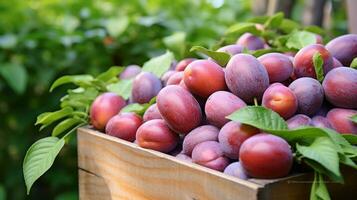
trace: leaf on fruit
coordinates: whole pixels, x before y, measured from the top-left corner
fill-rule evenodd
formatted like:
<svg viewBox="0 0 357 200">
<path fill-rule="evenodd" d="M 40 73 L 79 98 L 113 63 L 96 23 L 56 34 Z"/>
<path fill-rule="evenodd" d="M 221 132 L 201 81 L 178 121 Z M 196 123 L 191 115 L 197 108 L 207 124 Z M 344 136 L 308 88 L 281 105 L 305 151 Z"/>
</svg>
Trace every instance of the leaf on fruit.
<svg viewBox="0 0 357 200">
<path fill-rule="evenodd" d="M 318 52 L 316 52 L 313 56 L 313 63 L 317 79 L 320 82 L 322 82 L 324 78 L 323 66 L 324 62 L 322 58 L 320 53 Z"/>
<path fill-rule="evenodd" d="M 265 108 L 261 106 L 247 106 L 238 110 L 226 117 L 227 118 L 233 121 L 237 121 L 241 123 L 247 124 L 264 130 L 285 130 L 287 129 L 287 125 L 283 118 L 282 118 L 275 112 L 269 109 Z"/>
<path fill-rule="evenodd" d="M 28 80 L 26 69 L 22 65 L 11 63 L 7 63 L 5 64 L 1 64 L 0 67 L 0 74 L 6 81 L 9 86 L 18 94 L 23 94 L 25 91 L 27 83 L 27 78 Z"/>
<path fill-rule="evenodd" d="M 256 23 L 246 22 L 242 23 L 238 23 L 231 26 L 226 30 L 225 35 L 242 35 L 243 33 L 247 33 L 247 32 L 251 33 L 255 35 L 260 35 L 261 33 L 261 31 L 256 28 Z"/>
<path fill-rule="evenodd" d="M 357 57 L 355 58 L 354 58 L 350 65 L 351 68 L 357 69 Z"/>
<path fill-rule="evenodd" d="M 281 24 L 284 18 L 284 14 L 283 12 L 279 12 L 269 17 L 268 19 L 264 24 L 265 27 L 268 28 L 278 28 Z"/>
<path fill-rule="evenodd" d="M 314 174 L 314 179 L 311 190 L 310 195 L 310 200 L 330 200 L 329 192 L 328 192 L 327 188 L 323 179 L 323 175 L 320 173 L 315 171 Z"/>
<path fill-rule="evenodd" d="M 307 158 L 316 162 L 320 164 L 326 169 L 327 169 L 330 174 L 325 174 L 327 175 L 331 178 L 332 178 L 336 181 L 343 182 L 343 178 L 340 172 L 339 165 L 339 157 L 337 151 L 335 150 L 335 146 L 333 142 L 330 138 L 326 137 L 317 137 L 312 144 L 308 146 L 304 146 L 297 143 L 296 146 L 298 152 L 305 158 Z"/>
<path fill-rule="evenodd" d="M 113 78 L 117 78 L 117 77 L 124 69 L 124 67 L 112 66 L 114 67 L 109 68 L 107 71 L 100 74 L 96 77 L 96 79 L 106 82 L 110 81 Z"/>
<path fill-rule="evenodd" d="M 150 72 L 160 78 L 170 67 L 172 63 L 174 60 L 174 56 L 172 52 L 168 51 L 166 53 L 157 57 L 155 57 L 144 63 L 142 70 L 143 71 Z"/>
<path fill-rule="evenodd" d="M 59 139 L 56 137 L 47 137 L 39 140 L 34 143 L 28 150 L 25 156 L 23 163 L 23 173 L 27 190 L 27 194 L 29 194 L 31 188 L 34 182 L 48 170 L 52 165 L 56 157 L 64 145 L 65 143 L 64 139 Z"/>
<path fill-rule="evenodd" d="M 224 52 L 220 52 L 209 50 L 203 47 L 199 46 L 194 46 L 189 50 L 192 52 L 197 52 L 202 53 L 215 60 L 219 65 L 223 67 L 227 64 L 231 57 L 230 54 Z"/>
<path fill-rule="evenodd" d="M 67 131 L 71 128 L 72 128 L 77 125 L 84 122 L 83 120 L 76 118 L 69 118 L 64 120 L 57 125 L 56 126 L 53 130 L 52 132 L 52 136 L 57 136 L 63 133 L 63 132 Z"/>
<path fill-rule="evenodd" d="M 296 31 L 291 34 L 286 43 L 286 46 L 291 49 L 294 49 L 299 50 L 304 47 L 311 44 L 315 44 L 316 42 L 316 35 L 313 33 L 306 31 Z"/>
<path fill-rule="evenodd" d="M 107 90 L 110 92 L 113 92 L 124 98 L 126 101 L 131 96 L 132 86 L 133 80 L 131 79 L 123 79 L 116 83 L 110 84 L 107 86 Z"/>
<path fill-rule="evenodd" d="M 250 52 L 250 54 L 256 57 L 259 57 L 265 54 L 269 53 L 280 52 L 280 50 L 274 48 L 270 48 L 268 49 L 261 49 Z"/>
<path fill-rule="evenodd" d="M 65 107 L 60 110 L 52 112 L 47 112 L 40 114 L 37 118 L 35 125 L 41 124 L 45 125 L 48 125 L 71 114 L 73 111 L 74 110 L 70 107 Z"/>
<path fill-rule="evenodd" d="M 90 75 L 67 75 L 59 78 L 53 83 L 50 89 L 50 93 L 51 92 L 56 88 L 59 86 L 64 85 L 62 84 L 72 83 L 76 85 L 81 86 L 87 87 L 87 86 L 91 85 L 91 82 L 94 78 Z"/>
<path fill-rule="evenodd" d="M 121 109 L 121 113 L 129 112 L 133 112 L 141 116 L 143 116 L 143 115 L 148 108 L 153 104 L 156 102 L 156 97 L 153 97 L 150 101 L 149 103 L 141 104 L 136 103 L 132 104 L 130 104 Z"/>
</svg>

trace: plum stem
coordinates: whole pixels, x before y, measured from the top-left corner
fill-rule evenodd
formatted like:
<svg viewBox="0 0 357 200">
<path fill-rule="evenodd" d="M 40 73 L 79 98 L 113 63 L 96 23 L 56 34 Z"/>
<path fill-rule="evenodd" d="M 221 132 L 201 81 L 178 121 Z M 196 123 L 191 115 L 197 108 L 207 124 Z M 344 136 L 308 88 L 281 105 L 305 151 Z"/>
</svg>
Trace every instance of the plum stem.
<svg viewBox="0 0 357 200">
<path fill-rule="evenodd" d="M 258 106 L 258 103 L 257 98 L 254 98 L 254 105 L 257 106 Z"/>
</svg>

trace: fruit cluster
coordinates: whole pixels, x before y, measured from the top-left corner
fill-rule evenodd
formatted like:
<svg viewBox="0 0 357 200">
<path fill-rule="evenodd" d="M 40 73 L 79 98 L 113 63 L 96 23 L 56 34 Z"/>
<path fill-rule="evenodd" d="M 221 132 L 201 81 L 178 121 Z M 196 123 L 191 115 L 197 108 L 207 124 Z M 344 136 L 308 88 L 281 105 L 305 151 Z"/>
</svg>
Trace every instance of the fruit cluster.
<svg viewBox="0 0 357 200">
<path fill-rule="evenodd" d="M 173 155 L 180 159 L 208 167 L 244 179 L 251 178 L 278 178 L 288 175 L 293 165 L 292 149 L 285 140 L 277 136 L 263 132 L 254 127 L 227 119 L 228 115 L 248 105 L 260 104 L 274 111 L 287 121 L 289 129 L 295 129 L 304 126 L 313 126 L 333 129 L 342 134 L 347 133 L 357 134 L 357 125 L 350 118 L 357 113 L 357 70 L 349 67 L 352 61 L 357 55 L 357 35 L 345 35 L 334 39 L 324 46 L 320 37 L 316 36 L 316 44 L 307 45 L 296 53 L 267 53 L 257 58 L 244 52 L 250 50 L 269 48 L 263 39 L 246 32 L 238 39 L 236 44 L 225 46 L 216 51 L 225 52 L 231 56 L 226 66 L 220 66 L 213 58 L 201 59 L 187 58 L 173 65 L 161 78 L 149 72 L 142 72 L 138 66 L 129 66 L 120 75 L 120 79 L 133 79 L 132 93 L 128 101 L 114 93 L 105 93 L 97 97 L 91 106 L 90 119 L 94 128 L 116 137 L 135 143 L 141 147 L 155 150 Z M 120 112 L 126 105 L 134 103 L 146 104 L 156 97 L 156 102 L 149 107 L 142 116 L 132 112 Z M 320 59 L 320 69 L 317 63 Z"/>
</svg>

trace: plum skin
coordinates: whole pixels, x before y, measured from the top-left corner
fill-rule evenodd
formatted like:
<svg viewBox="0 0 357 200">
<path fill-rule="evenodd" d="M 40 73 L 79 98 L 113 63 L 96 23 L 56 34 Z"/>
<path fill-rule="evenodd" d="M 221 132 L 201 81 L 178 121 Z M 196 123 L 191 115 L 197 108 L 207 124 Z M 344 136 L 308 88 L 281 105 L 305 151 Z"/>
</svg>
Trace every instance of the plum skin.
<svg viewBox="0 0 357 200">
<path fill-rule="evenodd" d="M 223 155 L 223 151 L 222 151 L 218 142 L 214 141 L 206 141 L 196 145 L 192 152 L 192 160 L 193 162 L 212 169 L 220 171 L 223 171 L 229 163 L 229 160 Z"/>
<path fill-rule="evenodd" d="M 136 65 L 130 65 L 125 68 L 125 69 L 121 74 L 120 72 L 119 78 L 122 79 L 129 79 L 133 78 L 141 72 L 141 70 L 140 66 Z"/>
<path fill-rule="evenodd" d="M 321 84 L 315 79 L 308 77 L 304 77 L 294 80 L 288 87 L 292 90 L 296 97 L 298 102 L 298 107 L 297 112 L 303 114 L 310 116 L 312 116 L 317 113 L 320 108 L 321 108 L 324 98 L 324 90 Z"/>
<path fill-rule="evenodd" d="M 144 122 L 154 119 L 162 119 L 162 117 L 157 107 L 157 106 L 156 102 L 155 104 L 151 105 L 145 112 L 143 116 L 143 120 Z"/>
<path fill-rule="evenodd" d="M 311 125 L 315 127 L 322 128 L 328 128 L 333 129 L 332 125 L 330 123 L 327 118 L 326 118 L 322 116 L 314 116 L 311 120 Z"/>
<path fill-rule="evenodd" d="M 307 126 L 311 124 L 311 118 L 309 116 L 302 114 L 297 114 L 290 118 L 286 121 L 289 129 L 295 129 L 301 126 Z"/>
<path fill-rule="evenodd" d="M 192 163 L 192 158 L 188 156 L 185 154 L 180 153 L 176 155 L 177 156 L 174 156 L 180 160 L 187 162 Z"/>
<path fill-rule="evenodd" d="M 162 118 L 166 121 L 170 128 L 179 133 L 186 134 L 198 126 L 201 122 L 202 118 L 202 114 L 200 106 L 196 99 L 186 90 L 180 86 L 170 85 L 162 89 L 157 96 L 157 105 Z"/>
<path fill-rule="evenodd" d="M 278 53 L 269 53 L 263 55 L 258 58 L 258 60 L 266 69 L 268 73 L 270 83 L 279 82 L 285 81 L 285 80 L 289 79 L 289 78 L 293 71 L 293 64 L 288 56 Z"/>
<path fill-rule="evenodd" d="M 108 92 L 100 95 L 95 99 L 91 106 L 90 111 L 90 122 L 93 127 L 98 130 L 102 131 L 104 130 L 107 123 L 113 116 L 117 115 L 122 108 L 126 105 L 126 101 L 120 96 L 114 93 Z"/>
<path fill-rule="evenodd" d="M 357 109 L 357 70 L 349 67 L 339 67 L 332 70 L 326 75 L 324 80 L 322 84 L 325 94 L 326 99 L 332 104 L 338 107 L 344 108 L 348 108 Z"/>
<path fill-rule="evenodd" d="M 236 54 L 230 59 L 225 70 L 225 77 L 226 83 L 230 91 L 237 96 L 247 103 L 253 103 L 256 97 L 259 101 L 262 97 L 264 92 L 269 85 L 269 77 L 267 72 L 265 68 L 254 56 L 246 54 Z"/>
<path fill-rule="evenodd" d="M 213 93 L 217 91 L 226 90 L 226 87 L 223 69 L 219 65 L 212 61 L 208 60 L 195 60 L 188 65 L 184 71 L 183 79 L 186 86 L 190 91 L 192 93 L 201 97 L 206 98 Z"/>
<path fill-rule="evenodd" d="M 328 43 L 327 42 L 326 47 L 331 54 L 345 66 L 350 66 L 351 63 L 354 58 L 357 57 L 357 34 L 346 34 L 348 35 L 343 35 L 336 38 L 335 38 Z"/>
<path fill-rule="evenodd" d="M 264 40 L 259 37 L 254 35 L 250 33 L 244 33 L 244 34 L 240 36 L 236 43 L 237 44 L 242 46 L 248 49 L 249 50 L 253 50 L 264 49 L 265 45 L 265 44 Z"/>
<path fill-rule="evenodd" d="M 171 70 L 170 70 L 166 72 L 162 75 L 161 79 L 163 87 L 164 86 L 168 85 L 167 84 L 167 82 L 172 75 L 178 72 Z"/>
<path fill-rule="evenodd" d="M 287 119 L 293 115 L 294 115 L 298 107 L 298 104 L 297 99 L 295 95 L 292 90 L 285 86 L 280 83 L 275 83 L 271 85 L 270 85 L 263 95 L 262 104 L 263 106 L 272 110 L 276 112 L 282 117 L 285 119 Z"/>
<path fill-rule="evenodd" d="M 166 83 L 166 85 L 178 85 L 181 81 L 183 78 L 184 74 L 181 70 L 180 72 L 177 72 L 171 75 L 168 79 Z"/>
<path fill-rule="evenodd" d="M 241 164 L 247 173 L 250 177 L 267 179 L 278 178 L 283 177 L 288 175 L 291 169 L 293 162 L 293 155 L 291 149 L 289 145 L 286 141 L 279 137 L 270 134 L 262 133 L 253 136 L 249 138 L 242 144 L 239 155 L 239 159 Z"/>
<path fill-rule="evenodd" d="M 352 134 L 356 134 L 357 136 L 357 124 L 353 122 L 350 118 L 352 116 L 357 114 L 357 110 L 338 108 L 333 108 L 328 112 L 326 117 L 328 121 L 334 129 L 338 132 L 343 134 L 347 133 Z"/>
<path fill-rule="evenodd" d="M 320 53 L 321 56 L 324 62 L 323 67 L 324 74 L 327 74 L 333 67 L 333 58 L 329 52 L 323 45 L 317 44 L 313 44 L 306 46 L 298 51 L 294 58 L 293 64 L 294 66 L 294 73 L 298 78 L 301 77 L 307 77 L 316 78 L 316 74 L 313 63 L 313 57 L 316 52 Z"/>
<path fill-rule="evenodd" d="M 175 68 L 176 71 L 184 71 L 187 66 L 194 61 L 198 59 L 192 58 L 186 58 L 177 63 L 177 64 Z"/>
<path fill-rule="evenodd" d="M 231 93 L 224 91 L 220 91 L 213 93 L 207 100 L 205 106 L 205 111 L 206 117 L 209 123 L 215 126 L 220 128 L 230 120 L 226 118 L 226 117 L 237 110 L 241 108 L 246 106 L 246 103 L 238 97 Z"/>
<path fill-rule="evenodd" d="M 194 147 L 200 143 L 207 141 L 217 141 L 218 137 L 219 129 L 211 125 L 204 125 L 196 128 L 186 135 L 183 141 L 182 148 L 182 153 L 187 154 L 185 155 L 191 156 Z"/>
<path fill-rule="evenodd" d="M 250 137 L 255 134 L 259 133 L 259 129 L 256 128 L 251 126 L 242 124 L 238 122 L 231 121 L 224 125 L 220 131 L 218 136 L 218 140 L 223 151 L 225 156 L 232 159 L 238 159 L 239 155 L 240 148 L 243 142 Z"/>
<path fill-rule="evenodd" d="M 234 44 L 230 45 L 227 45 L 222 47 L 217 50 L 217 52 L 224 52 L 230 54 L 232 56 L 239 53 L 242 53 L 243 49 L 244 48 L 240 45 Z"/>
<path fill-rule="evenodd" d="M 241 179 L 246 180 L 248 179 L 248 175 L 245 173 L 244 168 L 241 166 L 240 162 L 234 162 L 230 164 L 224 169 L 224 174 L 230 175 Z"/>
<path fill-rule="evenodd" d="M 132 142 L 135 140 L 136 134 L 137 129 L 141 126 L 142 122 L 142 118 L 138 115 L 134 113 L 120 113 L 109 120 L 105 128 L 105 133 L 112 136 Z"/>
<path fill-rule="evenodd" d="M 155 119 L 146 122 L 141 125 L 138 129 L 136 133 L 136 139 L 137 143 L 139 146 L 144 148 L 156 150 L 162 152 L 167 153 L 173 150 L 177 146 L 179 139 L 178 135 L 171 130 L 169 128 L 163 119 Z"/>
<path fill-rule="evenodd" d="M 162 85 L 160 79 L 158 78 L 153 74 L 149 72 L 142 72 L 136 76 L 133 82 L 132 87 L 132 98 L 133 102 L 142 104 L 144 103 L 148 103 L 152 98 L 156 96 L 162 87 Z"/>
</svg>

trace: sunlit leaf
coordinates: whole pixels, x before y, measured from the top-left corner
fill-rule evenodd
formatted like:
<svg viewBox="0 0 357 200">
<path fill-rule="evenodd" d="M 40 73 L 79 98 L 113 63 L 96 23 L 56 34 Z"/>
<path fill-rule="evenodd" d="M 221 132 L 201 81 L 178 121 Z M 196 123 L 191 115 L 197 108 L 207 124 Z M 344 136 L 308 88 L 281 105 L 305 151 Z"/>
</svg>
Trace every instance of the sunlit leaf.
<svg viewBox="0 0 357 200">
<path fill-rule="evenodd" d="M 90 82 L 95 79 L 90 75 L 66 75 L 57 79 L 52 85 L 50 89 L 50 92 L 54 90 L 55 88 L 64 84 L 71 83 L 72 83 L 79 86 L 86 85 L 90 85 Z"/>
<path fill-rule="evenodd" d="M 59 139 L 56 137 L 47 137 L 39 140 L 32 145 L 28 150 L 25 156 L 23 163 L 23 173 L 27 189 L 27 194 L 29 194 L 31 188 L 34 182 L 48 170 L 52 165 L 55 159 L 65 143 L 64 139 Z"/>
<path fill-rule="evenodd" d="M 170 67 L 172 63 L 174 60 L 174 56 L 172 52 L 168 51 L 166 53 L 160 56 L 156 57 L 155 57 L 144 63 L 142 70 L 143 71 L 150 72 L 157 76 L 157 77 L 161 77 Z"/>
</svg>

